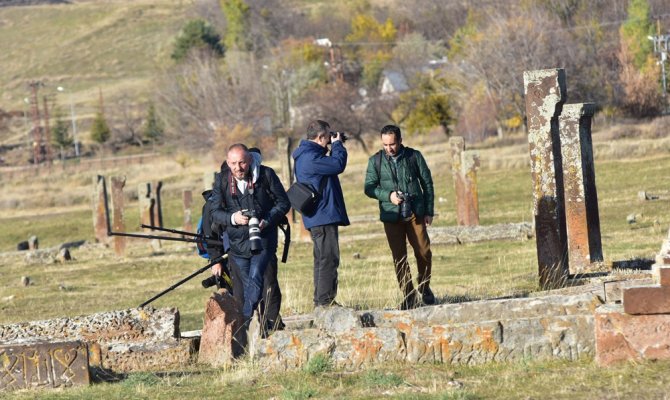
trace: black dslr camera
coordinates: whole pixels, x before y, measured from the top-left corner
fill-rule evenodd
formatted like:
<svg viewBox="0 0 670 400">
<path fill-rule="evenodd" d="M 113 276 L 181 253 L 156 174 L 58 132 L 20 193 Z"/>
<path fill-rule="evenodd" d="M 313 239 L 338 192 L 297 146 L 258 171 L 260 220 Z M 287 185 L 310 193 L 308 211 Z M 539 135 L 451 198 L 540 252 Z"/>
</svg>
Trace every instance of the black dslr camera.
<svg viewBox="0 0 670 400">
<path fill-rule="evenodd" d="M 242 210 L 242 215 L 243 215 L 249 218 L 248 224 L 249 230 L 250 250 L 252 254 L 256 254 L 260 253 L 263 249 L 261 241 L 260 230 L 259 224 L 260 222 L 254 210 Z"/>
<path fill-rule="evenodd" d="M 400 218 L 406 221 L 411 219 L 413 213 L 412 210 L 412 203 L 413 196 L 409 193 L 404 193 L 400 191 L 396 191 L 398 198 L 402 200 L 402 202 L 400 205 Z"/>
<path fill-rule="evenodd" d="M 346 141 L 348 138 L 345 133 L 346 132 L 330 131 L 330 133 L 331 139 L 336 137 L 338 134 L 338 133 L 340 134 L 340 138 L 343 143 L 346 142 Z"/>
</svg>

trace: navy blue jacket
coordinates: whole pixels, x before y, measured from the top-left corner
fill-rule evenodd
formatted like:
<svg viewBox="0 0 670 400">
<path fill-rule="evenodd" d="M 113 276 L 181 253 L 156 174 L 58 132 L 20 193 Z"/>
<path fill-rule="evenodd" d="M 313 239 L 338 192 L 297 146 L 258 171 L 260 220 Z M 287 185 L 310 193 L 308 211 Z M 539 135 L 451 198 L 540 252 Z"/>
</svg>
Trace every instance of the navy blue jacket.
<svg viewBox="0 0 670 400">
<path fill-rule="evenodd" d="M 309 216 L 303 215 L 304 228 L 310 229 L 316 226 L 336 224 L 344 226 L 349 224 L 343 194 L 338 175 L 344 171 L 347 163 L 347 151 L 341 141 L 337 141 L 331 145 L 331 156 L 326 156 L 327 149 L 310 140 L 302 140 L 292 155 L 295 161 L 296 178 L 297 182 L 311 185 L 315 191 L 319 191 L 321 179 L 326 179 L 323 194 L 313 215 Z"/>
</svg>

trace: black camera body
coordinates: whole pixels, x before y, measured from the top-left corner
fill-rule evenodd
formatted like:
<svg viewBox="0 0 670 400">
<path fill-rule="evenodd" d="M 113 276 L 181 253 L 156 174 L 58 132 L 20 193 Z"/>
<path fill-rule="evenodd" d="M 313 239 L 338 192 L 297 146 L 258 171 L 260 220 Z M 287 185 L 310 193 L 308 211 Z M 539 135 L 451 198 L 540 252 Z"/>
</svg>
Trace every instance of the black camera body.
<svg viewBox="0 0 670 400">
<path fill-rule="evenodd" d="M 340 134 L 340 138 L 343 143 L 346 142 L 346 141 L 348 138 L 345 133 L 346 132 L 330 131 L 330 133 L 331 139 L 337 137 L 338 133 Z"/>
<path fill-rule="evenodd" d="M 400 207 L 400 215 L 401 219 L 406 221 L 411 219 L 412 215 L 413 215 L 412 206 L 413 195 L 409 193 L 405 193 L 400 191 L 396 191 L 397 195 L 402 202 L 399 207 Z"/>
<path fill-rule="evenodd" d="M 243 215 L 249 218 L 248 224 L 249 230 L 250 250 L 252 254 L 256 254 L 260 253 L 263 249 L 261 241 L 260 230 L 259 226 L 260 222 L 254 210 L 242 210 L 242 215 Z"/>
</svg>

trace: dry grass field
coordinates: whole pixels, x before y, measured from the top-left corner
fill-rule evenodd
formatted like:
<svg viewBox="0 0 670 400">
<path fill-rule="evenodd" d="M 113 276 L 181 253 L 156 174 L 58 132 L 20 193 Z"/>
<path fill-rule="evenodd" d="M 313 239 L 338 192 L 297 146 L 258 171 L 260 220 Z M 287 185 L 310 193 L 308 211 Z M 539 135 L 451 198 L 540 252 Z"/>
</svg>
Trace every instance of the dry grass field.
<svg viewBox="0 0 670 400">
<path fill-rule="evenodd" d="M 167 157 L 148 165 L 131 165 L 104 171 L 90 170 L 79 172 L 57 169 L 45 176 L 1 177 L 0 228 L 0 323 L 5 323 L 134 307 L 206 263 L 184 242 L 164 242 L 161 253 L 153 253 L 147 240 L 130 240 L 126 257 L 116 257 L 111 249 L 92 242 L 92 215 L 89 205 L 93 177 L 97 174 L 126 176 L 126 231 L 138 230 L 137 184 L 162 179 L 165 226 L 179 229 L 182 219 L 181 190 L 201 191 L 204 173 L 215 170 L 221 159 L 193 160 L 184 166 Z M 123 382 L 49 393 L 48 398 L 206 398 L 213 397 L 236 398 L 383 397 L 402 398 L 662 398 L 668 387 L 667 363 L 631 364 L 601 371 L 589 359 L 574 363 L 529 361 L 521 364 L 474 367 L 390 365 L 353 373 L 332 370 L 326 365 L 314 365 L 304 371 L 281 375 L 264 375 L 247 361 L 228 371 L 199 368 L 156 374 L 132 374 Z M 595 132 L 596 173 L 603 245 L 607 265 L 615 261 L 653 257 L 670 228 L 670 137 L 611 139 L 611 129 Z M 395 308 L 400 301 L 389 253 L 380 222 L 367 221 L 366 216 L 376 216 L 377 204 L 361 193 L 367 155 L 352 148 L 349 164 L 341 179 L 350 216 L 357 221 L 341 230 L 341 260 L 338 302 L 356 308 Z M 441 303 L 522 294 L 537 290 L 535 244 L 533 240 L 457 245 L 434 244 L 433 288 Z M 488 142 L 479 146 L 482 162 L 479 178 L 481 224 L 532 221 L 530 182 L 525 138 L 510 138 L 510 144 L 499 148 Z M 295 232 L 288 263 L 280 265 L 279 279 L 284 295 L 282 314 L 289 315 L 311 311 L 311 244 L 299 241 Z M 435 137 L 406 139 L 406 143 L 424 152 L 436 183 L 436 226 L 455 225 L 453 185 L 445 155 L 447 144 Z M 183 331 L 202 328 L 203 306 L 211 291 L 200 288 L 200 276 L 154 302 L 155 307 L 179 307 Z M 15 244 L 37 234 L 42 248 L 57 246 L 64 242 L 85 239 L 90 243 L 73 250 L 74 261 L 62 264 L 27 264 L 24 253 L 14 252 Z M 642 190 L 667 196 L 657 201 L 640 201 L 636 194 Z M 29 276 L 34 284 L 23 288 L 20 277 Z M 12 398 L 32 398 L 35 393 L 15 393 Z M 196 196 L 194 215 L 199 215 L 200 200 Z M 635 224 L 626 222 L 629 214 L 637 215 Z M 455 380 L 465 385 L 447 384 Z M 277 167 L 274 159 L 267 164 Z"/>
</svg>

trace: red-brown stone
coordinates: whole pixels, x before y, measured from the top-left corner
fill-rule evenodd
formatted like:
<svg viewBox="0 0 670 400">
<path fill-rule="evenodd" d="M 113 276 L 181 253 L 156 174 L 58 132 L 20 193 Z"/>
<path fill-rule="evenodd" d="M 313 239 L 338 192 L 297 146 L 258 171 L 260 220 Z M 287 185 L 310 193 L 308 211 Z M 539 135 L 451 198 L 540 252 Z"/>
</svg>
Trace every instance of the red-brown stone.
<svg viewBox="0 0 670 400">
<path fill-rule="evenodd" d="M 623 291 L 623 298 L 624 312 L 631 314 L 670 314 L 670 286 L 644 286 L 642 287 L 634 287 L 628 288 Z"/>
<path fill-rule="evenodd" d="M 198 358 L 198 362 L 214 365 L 228 365 L 244 351 L 244 333 L 243 325 L 244 319 L 239 306 L 232 295 L 224 289 L 220 289 L 218 293 L 213 293 L 206 305 L 204 325 L 201 338 Z"/>
<path fill-rule="evenodd" d="M 624 361 L 634 361 L 670 359 L 670 314 L 644 315 L 632 315 L 624 313 L 620 305 L 601 307 L 595 316 L 596 355 L 595 360 L 601 367 Z"/>
</svg>

